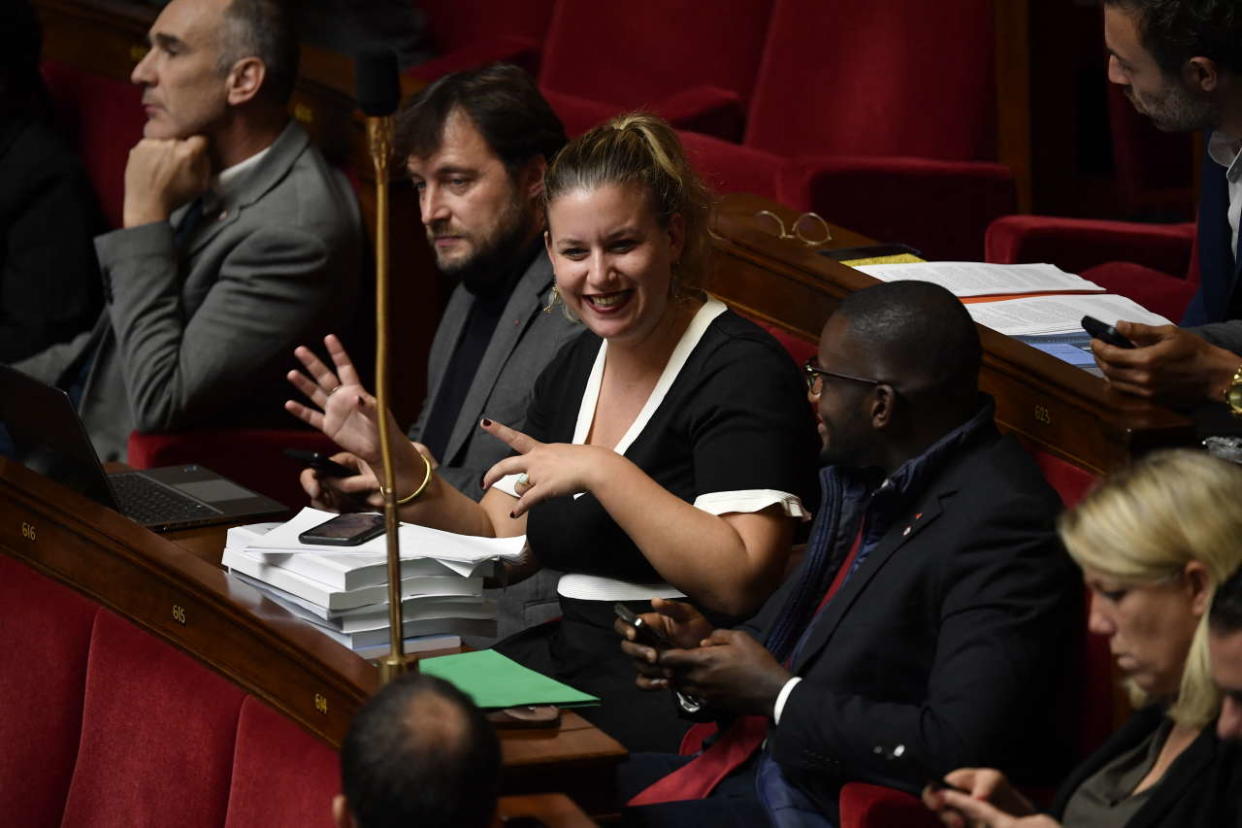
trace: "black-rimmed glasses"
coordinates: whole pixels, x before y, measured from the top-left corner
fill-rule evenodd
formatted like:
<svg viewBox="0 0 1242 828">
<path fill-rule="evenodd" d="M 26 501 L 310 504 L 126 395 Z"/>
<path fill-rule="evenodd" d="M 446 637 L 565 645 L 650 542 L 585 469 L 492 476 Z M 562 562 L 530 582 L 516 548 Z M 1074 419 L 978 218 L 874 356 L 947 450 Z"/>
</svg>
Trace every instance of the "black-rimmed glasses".
<svg viewBox="0 0 1242 828">
<path fill-rule="evenodd" d="M 810 358 L 803 365 L 804 378 L 807 384 L 808 391 L 814 396 L 818 396 L 822 393 L 824 376 L 876 386 L 886 383 L 882 380 L 868 378 L 827 370 L 822 368 L 815 364 L 815 358 Z"/>
</svg>

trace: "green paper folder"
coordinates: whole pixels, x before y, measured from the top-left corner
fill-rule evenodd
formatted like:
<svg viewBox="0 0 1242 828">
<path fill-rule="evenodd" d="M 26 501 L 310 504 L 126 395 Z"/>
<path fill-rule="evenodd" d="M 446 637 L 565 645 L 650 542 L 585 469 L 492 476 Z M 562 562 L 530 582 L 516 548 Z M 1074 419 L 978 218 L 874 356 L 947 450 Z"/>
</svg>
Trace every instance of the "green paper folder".
<svg viewBox="0 0 1242 828">
<path fill-rule="evenodd" d="M 564 707 L 598 705 L 599 699 L 527 668 L 493 650 L 484 650 L 419 660 L 418 665 L 420 672 L 447 680 L 469 695 L 479 707 L 487 709 L 539 704 L 552 704 Z"/>
</svg>

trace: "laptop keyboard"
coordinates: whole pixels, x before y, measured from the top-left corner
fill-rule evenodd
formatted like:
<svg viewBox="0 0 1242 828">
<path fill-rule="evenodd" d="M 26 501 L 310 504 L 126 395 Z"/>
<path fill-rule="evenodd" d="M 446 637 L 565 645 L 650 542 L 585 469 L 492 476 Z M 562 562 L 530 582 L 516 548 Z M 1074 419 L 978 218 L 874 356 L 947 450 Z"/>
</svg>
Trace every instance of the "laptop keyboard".
<svg viewBox="0 0 1242 828">
<path fill-rule="evenodd" d="M 109 476 L 113 491 L 122 512 L 140 524 L 154 524 L 192 521 L 217 515 L 219 511 L 190 498 L 137 473 L 123 473 Z"/>
</svg>

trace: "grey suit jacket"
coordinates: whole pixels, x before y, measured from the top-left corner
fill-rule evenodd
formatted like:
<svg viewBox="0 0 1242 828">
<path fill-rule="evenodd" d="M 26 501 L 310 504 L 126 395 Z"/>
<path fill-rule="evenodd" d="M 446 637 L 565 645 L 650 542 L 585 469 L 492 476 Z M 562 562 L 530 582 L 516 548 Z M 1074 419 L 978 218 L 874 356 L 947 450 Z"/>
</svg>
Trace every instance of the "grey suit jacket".
<svg viewBox="0 0 1242 828">
<path fill-rule="evenodd" d="M 79 410 L 102 460 L 123 459 L 130 430 L 165 431 L 199 427 L 290 425 L 281 403 L 290 395 L 283 373 L 295 366 L 291 351 L 350 320 L 362 262 L 362 235 L 357 206 L 345 178 L 329 167 L 298 124 L 291 122 L 256 166 L 245 171 L 222 201 L 213 204 L 180 252 L 174 244 L 174 229 L 187 210 L 183 206 L 170 220 L 114 231 L 95 239 L 107 306 L 92 331 L 15 366 L 49 383 L 65 383 L 90 360 Z"/>
<path fill-rule="evenodd" d="M 481 476 L 494 464 L 511 453 L 507 445 L 479 430 L 478 421 L 484 417 L 522 430 L 536 379 L 561 346 L 582 332 L 581 325 L 568 319 L 559 307 L 544 313 L 553 280 L 552 268 L 545 252 L 537 255 L 515 287 L 487 347 L 448 442 L 438 473 L 447 481 L 476 501 L 482 497 Z M 487 591 L 498 602 L 498 635 L 502 638 L 560 614 L 555 589 L 559 573 L 544 571 L 502 590 Z M 475 299 L 464 287 L 458 286 L 452 295 L 433 340 L 429 358 L 428 384 L 429 392 L 416 423 L 409 430 L 410 439 L 419 440 L 436 401 L 444 375 Z M 471 639 L 471 646 L 490 646 L 490 641 Z"/>
</svg>

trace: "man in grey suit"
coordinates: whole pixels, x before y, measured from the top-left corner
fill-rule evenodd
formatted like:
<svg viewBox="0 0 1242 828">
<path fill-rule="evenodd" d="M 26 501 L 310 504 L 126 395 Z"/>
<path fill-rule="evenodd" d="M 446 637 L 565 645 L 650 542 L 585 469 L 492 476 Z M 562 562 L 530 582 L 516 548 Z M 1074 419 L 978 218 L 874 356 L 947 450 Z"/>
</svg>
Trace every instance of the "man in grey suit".
<svg viewBox="0 0 1242 828">
<path fill-rule="evenodd" d="M 478 429 L 482 416 L 522 429 L 536 378 L 560 347 L 583 330 L 558 309 L 546 313 L 554 276 L 543 245 L 542 178 L 548 162 L 566 142 L 563 127 L 530 78 L 515 66 L 496 65 L 444 76 L 407 103 L 398 116 L 395 145 L 419 193 L 422 221 L 441 271 L 459 281 L 435 335 L 429 357 L 429 393 L 409 436 L 437 465 L 441 477 L 475 500 L 482 498 L 481 478 L 488 468 L 511 453 L 506 445 Z M 544 572 L 492 594 L 499 606 L 498 634 L 503 637 L 559 614 L 555 588 L 559 573 Z M 334 480 L 305 469 L 301 483 L 317 506 L 338 510 L 357 509 L 363 501 L 382 509 L 375 476 L 349 453 L 333 457 L 361 474 Z"/>
<path fill-rule="evenodd" d="M 204 426 L 284 424 L 282 375 L 294 345 L 349 321 L 362 260 L 360 220 L 344 176 L 332 171 L 285 110 L 296 78 L 298 50 L 284 11 L 275 0 L 172 0 L 149 30 L 150 50 L 133 71 L 132 80 L 143 87 L 143 105 L 148 117 L 143 138 L 131 151 L 125 174 L 124 227 L 95 239 L 107 307 L 93 330 L 15 366 L 80 396 L 80 412 L 102 460 L 123 459 L 130 430 L 165 431 Z"/>
</svg>

